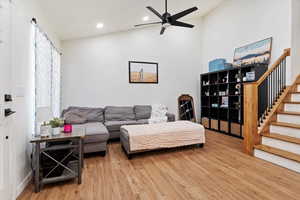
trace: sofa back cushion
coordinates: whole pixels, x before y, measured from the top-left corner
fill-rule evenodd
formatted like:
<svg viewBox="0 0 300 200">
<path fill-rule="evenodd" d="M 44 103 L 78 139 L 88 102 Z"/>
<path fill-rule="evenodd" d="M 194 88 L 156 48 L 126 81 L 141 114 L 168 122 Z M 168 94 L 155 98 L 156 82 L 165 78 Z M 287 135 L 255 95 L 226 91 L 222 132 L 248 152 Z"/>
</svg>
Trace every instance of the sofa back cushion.
<svg viewBox="0 0 300 200">
<path fill-rule="evenodd" d="M 69 110 L 71 111 L 66 111 L 63 116 L 65 120 L 66 123 L 69 124 L 83 124 L 87 122 L 87 120 L 85 116 L 84 116 L 79 112 L 73 111 L 75 110 Z"/>
<path fill-rule="evenodd" d="M 81 116 L 81 117 L 86 119 L 86 122 L 104 122 L 104 112 L 103 108 L 97 108 L 79 107 L 69 107 L 69 108 L 63 111 L 63 116 L 66 120 L 67 122 L 66 116 L 70 115 L 67 113 L 72 113 L 72 115 L 76 114 L 77 116 Z"/>
<path fill-rule="evenodd" d="M 105 109 L 105 120 L 108 121 L 124 121 L 135 120 L 135 115 L 133 107 L 127 107 L 107 106 Z"/>
<path fill-rule="evenodd" d="M 145 119 L 149 119 L 151 116 L 152 107 L 149 105 L 135 105 L 134 108 L 134 110 L 136 117 L 137 120 Z"/>
</svg>

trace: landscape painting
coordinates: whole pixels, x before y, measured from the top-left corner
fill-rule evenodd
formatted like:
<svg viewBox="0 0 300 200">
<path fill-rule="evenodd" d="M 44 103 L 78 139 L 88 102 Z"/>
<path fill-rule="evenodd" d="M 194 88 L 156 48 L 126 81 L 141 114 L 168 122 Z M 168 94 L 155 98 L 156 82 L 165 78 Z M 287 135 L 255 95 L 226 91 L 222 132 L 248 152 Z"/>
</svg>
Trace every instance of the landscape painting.
<svg viewBox="0 0 300 200">
<path fill-rule="evenodd" d="M 272 38 L 269 38 L 262 40 L 236 49 L 235 50 L 234 57 L 234 61 L 233 65 L 236 66 L 241 66 L 253 64 L 269 64 L 271 58 L 272 42 Z"/>
<path fill-rule="evenodd" d="M 148 83 L 157 84 L 158 82 L 158 63 L 146 62 L 129 61 L 129 83 Z"/>
</svg>

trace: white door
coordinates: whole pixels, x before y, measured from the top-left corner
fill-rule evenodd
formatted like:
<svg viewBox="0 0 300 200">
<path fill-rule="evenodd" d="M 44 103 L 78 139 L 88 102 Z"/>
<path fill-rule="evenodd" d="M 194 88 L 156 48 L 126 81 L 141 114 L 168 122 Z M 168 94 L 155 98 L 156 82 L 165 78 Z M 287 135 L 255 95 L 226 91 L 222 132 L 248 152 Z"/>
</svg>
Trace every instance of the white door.
<svg viewBox="0 0 300 200">
<path fill-rule="evenodd" d="M 10 12 L 11 8 L 10 1 L 8 0 L 0 0 L 0 200 L 11 200 L 12 196 L 11 188 L 12 189 L 11 182 L 10 173 L 10 154 L 9 147 L 10 139 L 9 141 L 10 131 L 11 117 L 5 117 L 4 110 L 11 107 L 11 102 L 5 102 L 4 97 L 5 94 L 11 94 L 11 38 L 11 16 Z"/>
</svg>

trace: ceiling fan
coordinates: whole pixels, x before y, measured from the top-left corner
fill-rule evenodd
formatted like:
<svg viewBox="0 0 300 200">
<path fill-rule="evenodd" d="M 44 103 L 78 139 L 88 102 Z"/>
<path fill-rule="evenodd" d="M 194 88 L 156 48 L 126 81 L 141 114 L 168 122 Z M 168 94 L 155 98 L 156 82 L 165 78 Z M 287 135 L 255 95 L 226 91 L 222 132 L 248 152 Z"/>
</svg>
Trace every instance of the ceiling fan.
<svg viewBox="0 0 300 200">
<path fill-rule="evenodd" d="M 146 26 L 144 25 L 162 24 L 162 27 L 160 32 L 161 36 L 165 31 L 168 26 L 177 26 L 189 28 L 193 28 L 195 26 L 193 25 L 178 21 L 177 20 L 199 9 L 197 7 L 193 7 L 189 9 L 185 10 L 174 15 L 172 15 L 169 13 L 168 12 L 168 4 L 167 0 L 165 0 L 165 13 L 161 14 L 153 8 L 149 6 L 145 8 L 147 8 L 148 9 L 158 17 L 162 20 L 160 22 L 156 22 L 141 24 L 135 25 L 135 27 Z"/>
</svg>

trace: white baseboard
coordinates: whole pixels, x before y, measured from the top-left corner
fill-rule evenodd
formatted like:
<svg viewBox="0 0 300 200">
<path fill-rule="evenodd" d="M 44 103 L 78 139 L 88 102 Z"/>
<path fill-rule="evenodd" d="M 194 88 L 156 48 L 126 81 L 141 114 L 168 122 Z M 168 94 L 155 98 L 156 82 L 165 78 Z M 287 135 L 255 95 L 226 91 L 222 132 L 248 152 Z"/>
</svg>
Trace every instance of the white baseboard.
<svg viewBox="0 0 300 200">
<path fill-rule="evenodd" d="M 32 171 L 30 171 L 20 184 L 17 186 L 16 191 L 16 197 L 18 197 L 24 190 L 30 182 L 32 179 L 32 175 L 33 177 Z"/>
</svg>

